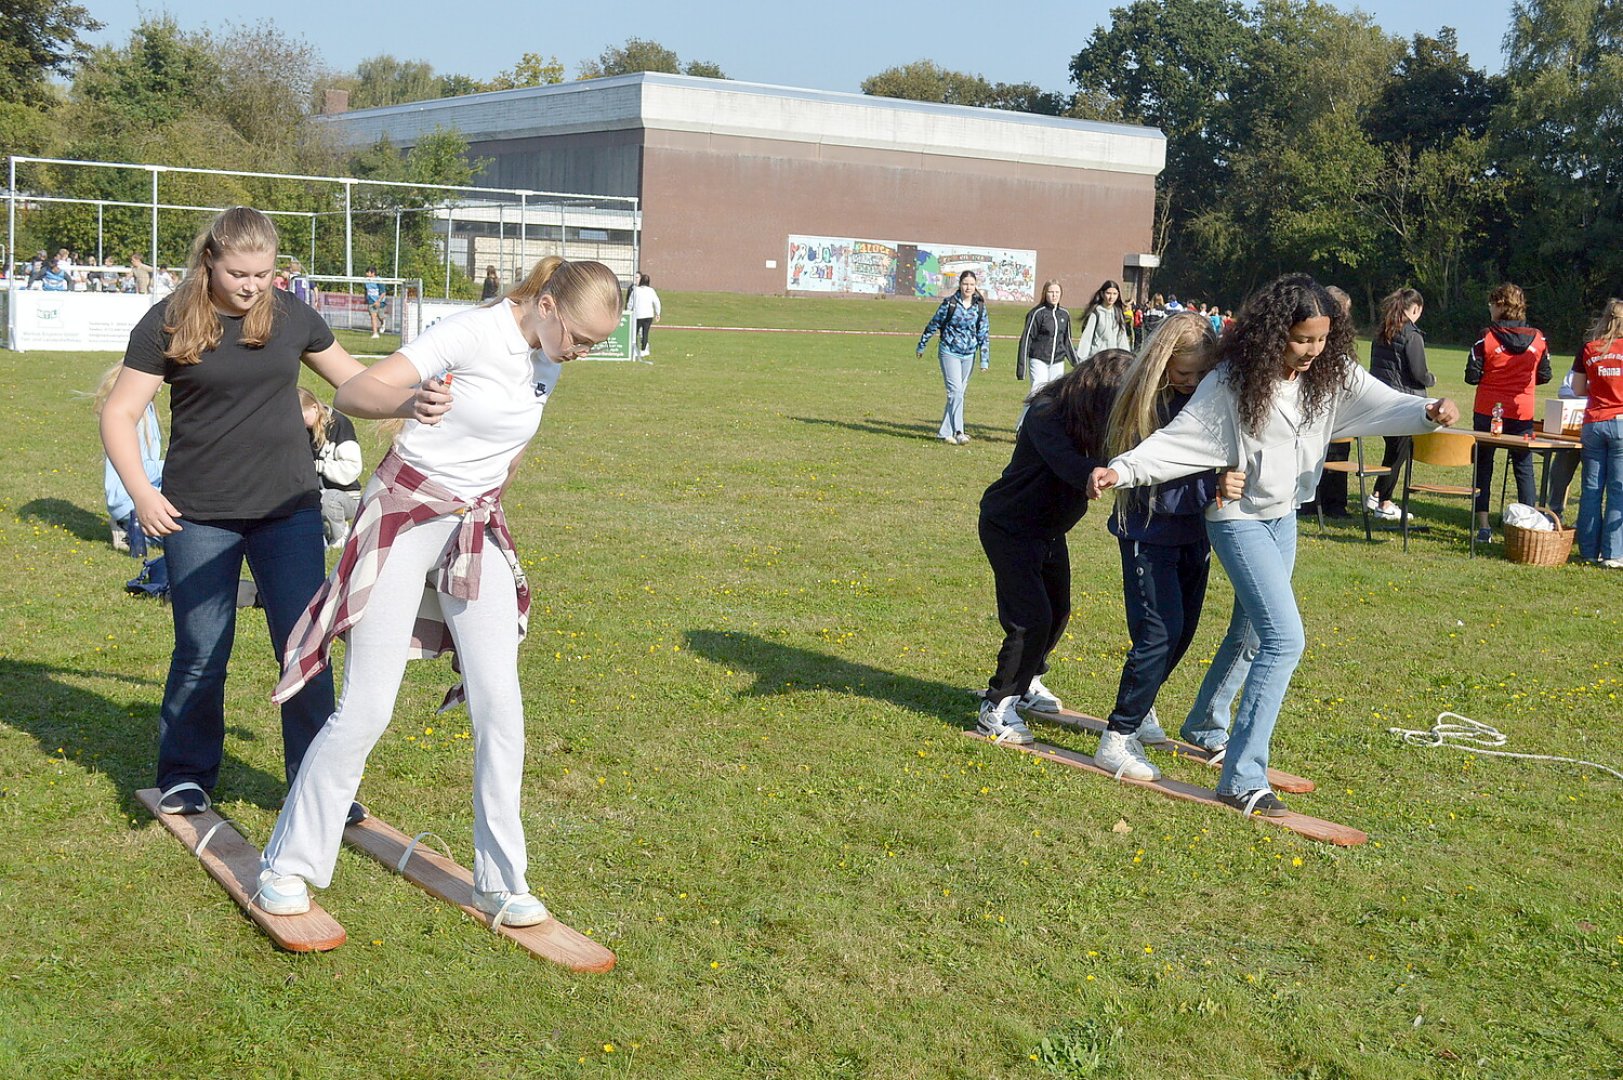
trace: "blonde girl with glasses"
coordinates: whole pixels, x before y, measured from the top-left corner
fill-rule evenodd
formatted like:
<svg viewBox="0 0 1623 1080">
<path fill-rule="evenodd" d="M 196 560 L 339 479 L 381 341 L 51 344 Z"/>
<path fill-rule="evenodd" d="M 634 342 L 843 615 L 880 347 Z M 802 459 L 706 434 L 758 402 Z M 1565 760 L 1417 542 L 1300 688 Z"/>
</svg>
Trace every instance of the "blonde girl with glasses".
<svg viewBox="0 0 1623 1080">
<path fill-rule="evenodd" d="M 526 883 L 527 855 L 519 809 L 525 725 L 516 661 L 530 600 L 501 501 L 558 378 L 561 363 L 585 353 L 615 330 L 620 316 L 620 283 L 606 265 L 548 257 L 502 298 L 446 318 L 339 389 L 333 407 L 350 416 L 385 420 L 407 416 L 415 394 L 430 402 L 401 431 L 368 486 L 337 567 L 294 630 L 276 698 L 291 695 L 326 666 L 333 637 L 347 637 L 343 693 L 336 711 L 316 738 L 265 850 L 255 903 L 274 915 L 308 911 L 307 883 L 323 889 L 330 883 L 345 821 L 370 750 L 389 724 L 407 659 L 453 652 L 462 681 L 447 695 L 446 704 L 468 703 L 473 736 L 474 880 L 476 905 L 508 926 L 544 922 L 548 912 Z"/>
</svg>

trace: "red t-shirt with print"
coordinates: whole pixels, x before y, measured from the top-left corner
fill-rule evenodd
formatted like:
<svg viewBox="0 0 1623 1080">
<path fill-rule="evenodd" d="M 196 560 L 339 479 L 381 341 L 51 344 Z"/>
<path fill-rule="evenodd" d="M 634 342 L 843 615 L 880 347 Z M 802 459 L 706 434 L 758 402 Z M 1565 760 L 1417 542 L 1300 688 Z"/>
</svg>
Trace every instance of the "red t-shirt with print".
<svg viewBox="0 0 1623 1080">
<path fill-rule="evenodd" d="M 1586 376 L 1588 401 L 1584 417 L 1584 423 L 1593 423 L 1613 419 L 1623 414 L 1623 337 L 1617 339 L 1592 341 L 1586 344 L 1574 363 L 1573 372 Z"/>
</svg>

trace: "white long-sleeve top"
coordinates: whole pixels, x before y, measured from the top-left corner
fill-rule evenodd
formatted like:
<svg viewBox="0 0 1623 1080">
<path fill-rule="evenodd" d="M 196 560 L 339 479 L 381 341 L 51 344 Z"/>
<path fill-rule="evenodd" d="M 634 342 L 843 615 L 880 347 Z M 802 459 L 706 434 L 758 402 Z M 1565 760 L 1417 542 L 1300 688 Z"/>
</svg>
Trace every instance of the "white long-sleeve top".
<svg viewBox="0 0 1623 1080">
<path fill-rule="evenodd" d="M 657 293 L 651 286 L 639 285 L 632 288 L 631 297 L 632 317 L 637 320 L 656 318 L 661 314 L 661 304 Z"/>
<path fill-rule="evenodd" d="M 1206 508 L 1207 520 L 1273 520 L 1290 513 L 1314 497 L 1329 443 L 1334 439 L 1358 436 L 1395 436 L 1429 432 L 1439 428 L 1424 415 L 1429 400 L 1405 394 L 1377 382 L 1361 366 L 1351 364 L 1347 378 L 1323 414 L 1308 422 L 1302 418 L 1299 395 L 1301 379 L 1281 380 L 1276 387 L 1272 408 L 1261 432 L 1252 436 L 1240 423 L 1235 390 L 1225 383 L 1226 363 L 1203 379 L 1187 405 L 1169 424 L 1108 464 L 1119 476 L 1117 488 L 1159 484 L 1211 468 L 1240 468 L 1247 474 L 1244 497 Z"/>
</svg>

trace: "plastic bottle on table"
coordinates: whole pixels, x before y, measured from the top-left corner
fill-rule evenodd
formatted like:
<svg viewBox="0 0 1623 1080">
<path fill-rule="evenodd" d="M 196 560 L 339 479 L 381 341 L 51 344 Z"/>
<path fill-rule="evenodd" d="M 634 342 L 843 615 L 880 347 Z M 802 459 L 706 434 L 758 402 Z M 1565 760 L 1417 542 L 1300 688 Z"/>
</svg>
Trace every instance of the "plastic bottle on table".
<svg viewBox="0 0 1623 1080">
<path fill-rule="evenodd" d="M 1503 433 L 1503 404 L 1496 401 L 1491 412 L 1490 433 L 1495 435 L 1499 435 Z"/>
</svg>

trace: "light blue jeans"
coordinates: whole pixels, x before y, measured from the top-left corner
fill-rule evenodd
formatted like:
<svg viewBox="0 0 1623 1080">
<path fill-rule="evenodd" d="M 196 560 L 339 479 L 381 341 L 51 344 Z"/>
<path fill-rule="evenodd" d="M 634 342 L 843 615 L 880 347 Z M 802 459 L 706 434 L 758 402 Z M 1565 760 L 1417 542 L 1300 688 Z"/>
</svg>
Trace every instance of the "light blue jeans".
<svg viewBox="0 0 1623 1080">
<path fill-rule="evenodd" d="M 1581 556 L 1586 559 L 1623 559 L 1623 416 L 1609 420 L 1583 424 L 1581 438 L 1581 455 L 1582 471 L 1580 504 L 1577 526 L 1577 541 Z"/>
<path fill-rule="evenodd" d="M 944 440 L 964 431 L 964 404 L 966 387 L 972 372 L 974 356 L 956 354 L 942 347 L 938 353 L 946 390 L 946 402 L 944 415 L 938 435 Z"/>
<path fill-rule="evenodd" d="M 1229 576 L 1236 598 L 1229 627 L 1183 726 L 1184 739 L 1211 747 L 1220 745 L 1234 699 L 1244 688 L 1239 710 L 1234 721 L 1217 790 L 1225 794 L 1241 794 L 1268 786 L 1267 773 L 1270 740 L 1288 684 L 1305 647 L 1304 632 L 1291 585 L 1297 542 L 1296 514 L 1292 513 L 1273 520 L 1207 521 L 1206 527 L 1213 551 Z"/>
</svg>

